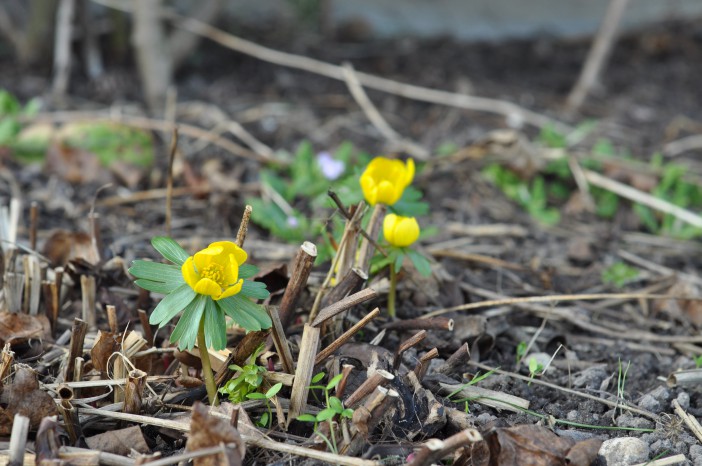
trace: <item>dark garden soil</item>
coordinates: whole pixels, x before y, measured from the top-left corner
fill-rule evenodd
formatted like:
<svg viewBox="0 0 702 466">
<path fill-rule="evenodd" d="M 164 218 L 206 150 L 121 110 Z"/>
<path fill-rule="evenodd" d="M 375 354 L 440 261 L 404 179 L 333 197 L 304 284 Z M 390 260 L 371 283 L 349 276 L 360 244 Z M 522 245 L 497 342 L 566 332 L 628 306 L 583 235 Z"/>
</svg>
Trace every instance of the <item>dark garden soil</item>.
<svg viewBox="0 0 702 466">
<path fill-rule="evenodd" d="M 354 365 L 345 392 L 350 395 L 366 378 L 369 365 L 397 375 L 387 386 L 400 394 L 398 403 L 382 405 L 388 411 L 353 457 L 401 463 L 429 438 L 447 439 L 464 428 L 475 427 L 489 442 L 459 451 L 453 464 L 528 464 L 564 464 L 572 443 L 562 448 L 544 430 L 509 431 L 509 427 L 540 425 L 573 442 L 628 437 L 642 440 L 602 448 L 595 464 L 632 464 L 663 456 L 686 455 L 682 464 L 702 464 L 702 445 L 673 408 L 702 417 L 702 395 L 696 383 L 670 382 L 674 371 L 695 369 L 695 357 L 702 355 L 702 307 L 697 300 L 644 298 L 644 294 L 700 298 L 702 244 L 696 239 L 674 239 L 648 229 L 629 201 L 621 200 L 611 219 L 594 214 L 571 179 L 565 199 L 548 199 L 561 215 L 558 224 L 546 227 L 484 177 L 482 170 L 495 161 L 519 170 L 527 180 L 538 175 L 550 155 L 533 127 L 510 128 L 502 116 L 423 103 L 369 89 L 368 95 L 392 128 L 434 154 L 420 164 L 415 183 L 431 207 L 420 223 L 437 231 L 421 241 L 420 251 L 433 259 L 433 275 L 426 279 L 410 268 L 400 279 L 397 320 L 409 321 L 435 311 L 494 299 L 494 304 L 440 314 L 453 320 L 453 331 L 428 328 L 429 319 L 409 330 L 394 329 L 385 311 L 388 281 L 383 272 L 365 285 L 380 292 L 376 298 L 353 309 L 326 330 L 321 348 L 377 306 L 383 312 L 314 371 L 335 372 L 344 364 Z M 659 25 L 621 38 L 601 81 L 578 115 L 565 115 L 560 109 L 587 53 L 588 42 L 547 38 L 491 44 L 460 44 L 448 39 L 356 42 L 270 35 L 259 39 L 263 45 L 333 63 L 352 62 L 355 69 L 412 84 L 509 101 L 573 125 L 591 118 L 597 126 L 569 150 L 578 158 L 606 139 L 619 156 L 598 167 L 603 175 L 648 193 L 659 183 L 662 171 L 647 165 L 654 153 L 665 153 L 670 142 L 702 131 L 702 22 Z M 170 134 L 155 133 L 156 167 L 129 185 L 101 166 L 86 169 L 84 156 L 55 146 L 43 165 L 21 165 L 2 147 L 2 205 L 15 196 L 23 202 L 17 241 L 29 245 L 30 205 L 38 205 L 37 247 L 67 269 L 62 308 L 51 332 L 30 333 L 26 323 L 3 323 L 2 342 L 11 341 L 15 359 L 38 371 L 42 385 L 60 380 L 73 318 L 81 316 L 81 274 L 97 278 L 97 328 L 108 331 L 105 305 L 116 305 L 117 330 L 143 330 L 136 309 L 152 310 L 158 299 L 138 292 L 124 270 L 135 258 L 157 258 L 148 239 L 164 233 L 167 157 Z M 387 151 L 386 141 L 365 116 L 343 82 L 273 65 L 205 42 L 187 66 L 178 73 L 177 121 L 209 129 L 215 126 L 217 111 L 242 125 L 267 147 L 292 153 L 302 140 L 310 141 L 316 152 L 333 151 L 345 140 L 369 155 Z M 258 175 L 263 164 L 181 136 L 175 168 L 171 234 L 188 252 L 201 249 L 214 239 L 235 238 L 247 197 L 262 196 Z M 198 383 L 197 359 L 180 355 L 183 371 L 168 352 L 151 357 L 149 375 L 179 376 L 152 383 L 140 414 L 162 418 L 207 397 Z M 66 110 L 119 109 L 143 116 L 135 73 L 126 66 L 114 64 L 100 83 L 89 83 L 76 72 Z M 287 243 L 255 224 L 250 227 L 245 246 L 272 293 L 269 304 L 279 305 L 299 242 Z M 182 453 L 185 436 L 172 428 L 80 415 L 84 437 L 140 424 L 149 449 L 168 455 Z M 24 101 L 43 94 L 51 84 L 47 70 L 17 70 L 6 56 L 0 66 L 0 86 Z M 285 330 L 296 359 L 304 322 L 329 265 L 317 264 L 297 306 L 295 318 Z M 265 431 L 274 441 L 324 449 L 308 423 Z M 249 444 L 245 464 L 313 464 L 311 460 Z M 441 384 L 459 386 L 491 368 L 500 368 L 475 386 L 493 391 L 455 404 Z M 86 255 L 91 240 L 76 233 L 88 230 L 91 207 L 99 216 L 102 261 L 96 265 Z M 691 183 L 702 181 L 699 147 L 663 160 L 681 164 Z M 639 271 L 620 287 L 601 278 L 619 262 Z M 406 376 L 433 347 L 439 352 L 415 387 Z M 399 367 L 393 365 L 396 349 L 424 325 L 427 337 L 403 353 Z M 330 209 L 315 209 L 300 197 L 292 205 L 314 219 L 341 215 Z M 99 365 L 90 349 L 96 332 L 87 332 L 85 380 Z M 450 368 L 441 365 L 466 343 L 471 352 Z M 631 292 L 617 297 L 553 298 L 547 296 Z M 168 348 L 168 327 L 156 333 L 154 348 Z M 112 395 L 77 407 L 102 408 L 112 401 Z M 249 401 L 248 416 L 256 420 L 266 409 Z M 599 441 L 580 444 L 586 455 L 598 452 Z M 278 357 L 267 352 L 269 368 L 281 371 Z M 504 145 L 494 131 L 500 129 L 517 144 Z M 519 297 L 546 297 L 538 302 L 508 302 Z M 235 349 L 243 334 L 232 332 L 229 347 Z M 542 365 L 530 381 L 529 360 Z M 315 230 L 303 239 L 325 243 Z M 1 407 L 11 415 L 6 387 Z M 512 439 L 520 460 L 509 460 Z M 492 406 L 503 394 L 517 397 Z M 529 413 L 512 405 L 526 401 Z M 518 363 L 520 342 L 527 354 Z M 322 406 L 311 398 L 309 412 Z M 95 396 L 84 388 L 78 399 Z M 1 424 L 7 437 L 12 421 Z M 547 184 L 558 180 L 546 173 Z"/>
</svg>

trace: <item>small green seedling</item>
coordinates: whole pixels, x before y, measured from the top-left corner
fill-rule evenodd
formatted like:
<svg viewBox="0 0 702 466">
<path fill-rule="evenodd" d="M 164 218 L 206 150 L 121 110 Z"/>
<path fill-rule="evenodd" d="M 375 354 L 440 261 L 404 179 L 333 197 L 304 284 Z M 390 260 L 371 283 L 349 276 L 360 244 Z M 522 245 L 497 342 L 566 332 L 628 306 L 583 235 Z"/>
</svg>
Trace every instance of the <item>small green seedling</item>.
<svg viewBox="0 0 702 466">
<path fill-rule="evenodd" d="M 223 386 L 219 390 L 220 393 L 227 395 L 229 400 L 233 403 L 240 403 L 248 399 L 248 395 L 258 391 L 263 382 L 263 374 L 267 370 L 263 367 L 255 363 L 256 359 L 262 348 L 261 345 L 250 357 L 250 363 L 242 367 L 235 364 L 230 365 L 229 368 L 239 372 L 238 376 L 230 380 Z"/>
<path fill-rule="evenodd" d="M 326 407 L 318 413 L 316 416 L 308 413 L 298 416 L 297 420 L 305 422 L 314 422 L 314 431 L 325 441 L 332 452 L 337 453 L 337 447 L 333 424 L 334 418 L 338 416 L 340 420 L 353 418 L 353 410 L 349 408 L 344 408 L 342 401 L 338 397 L 330 396 L 330 391 L 337 387 L 344 375 L 340 374 L 331 379 L 326 385 L 315 385 L 324 378 L 325 373 L 321 372 L 312 377 L 312 385 L 308 388 L 313 389 L 320 389 L 324 391 L 326 403 Z M 318 431 L 318 423 L 326 421 L 329 423 L 331 440 Z"/>
<path fill-rule="evenodd" d="M 617 288 L 621 288 L 625 285 L 637 279 L 639 275 L 639 270 L 622 262 L 616 262 L 602 271 L 601 278 L 604 285 L 613 285 Z"/>
<path fill-rule="evenodd" d="M 256 400 L 263 400 L 266 406 L 267 411 L 261 417 L 258 422 L 259 426 L 264 427 L 269 427 L 270 423 L 272 419 L 272 412 L 269 401 L 272 398 L 281 390 L 283 383 L 277 383 L 269 388 L 266 393 L 255 392 L 249 393 L 245 396 L 249 399 Z"/>
<path fill-rule="evenodd" d="M 696 368 L 698 368 L 698 369 L 702 367 L 702 355 L 698 355 L 693 358 L 695 362 Z"/>
<path fill-rule="evenodd" d="M 544 367 L 535 357 L 531 357 L 528 362 L 529 378 L 532 379 L 544 371 Z M 530 382 L 527 384 L 529 385 L 532 383 Z"/>
<path fill-rule="evenodd" d="M 528 345 L 526 341 L 520 341 L 516 348 L 516 364 L 519 365 L 520 363 L 526 355 L 526 353 Z"/>
<path fill-rule="evenodd" d="M 473 377 L 472 377 L 470 381 L 462 385 L 457 389 L 450 393 L 447 398 L 456 403 L 464 402 L 464 410 L 466 413 L 470 413 L 469 402 L 474 400 L 474 398 L 463 398 L 451 400 L 452 397 L 457 394 L 465 388 L 469 386 L 475 385 L 483 380 L 487 379 L 491 375 L 499 368 L 497 368 L 484 373 L 486 374 L 481 374 L 479 370 Z"/>
</svg>

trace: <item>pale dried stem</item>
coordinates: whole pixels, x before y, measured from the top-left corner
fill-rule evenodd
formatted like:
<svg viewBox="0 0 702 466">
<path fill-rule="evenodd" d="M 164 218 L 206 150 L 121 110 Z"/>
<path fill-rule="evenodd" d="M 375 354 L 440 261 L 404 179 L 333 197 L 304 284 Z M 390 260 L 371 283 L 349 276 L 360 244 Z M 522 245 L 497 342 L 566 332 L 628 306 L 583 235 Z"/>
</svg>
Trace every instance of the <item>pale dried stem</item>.
<svg viewBox="0 0 702 466">
<path fill-rule="evenodd" d="M 382 328 L 390 330 L 436 330 L 453 331 L 454 327 L 454 320 L 449 318 L 435 317 L 437 318 L 421 319 L 423 318 L 398 320 L 387 323 Z"/>
<path fill-rule="evenodd" d="M 438 348 L 432 348 L 431 350 L 422 355 L 419 359 L 418 363 L 413 371 L 419 381 L 423 379 L 429 366 L 429 361 L 439 356 Z"/>
<path fill-rule="evenodd" d="M 243 248 L 247 233 L 251 215 L 252 213 L 252 206 L 246 204 L 245 210 L 243 214 L 242 219 L 236 238 L 236 243 L 238 246 Z"/>
<path fill-rule="evenodd" d="M 319 364 L 332 354 L 343 345 L 355 334 L 376 317 L 380 314 L 380 309 L 376 307 L 375 309 L 366 315 L 354 325 L 326 347 L 325 349 L 318 353 L 315 360 L 315 364 Z"/>
<path fill-rule="evenodd" d="M 284 371 L 289 374 L 294 374 L 295 370 L 294 364 L 291 352 L 284 332 L 283 327 L 278 310 L 274 307 L 268 305 L 267 310 L 272 322 L 271 333 L 275 347 L 282 364 Z"/>
<path fill-rule="evenodd" d="M 427 334 L 426 330 L 421 330 L 416 333 L 401 343 L 396 351 L 394 356 L 393 367 L 396 371 L 401 364 L 402 354 L 409 349 L 418 344 L 425 339 Z"/>
<path fill-rule="evenodd" d="M 366 288 L 326 307 L 319 312 L 317 316 L 312 322 L 313 326 L 318 327 L 326 321 L 339 314 L 352 308 L 357 305 L 370 300 L 377 296 L 377 291 L 371 288 Z"/>
<path fill-rule="evenodd" d="M 466 429 L 444 440 L 434 439 L 429 439 L 419 451 L 415 455 L 409 466 L 426 466 L 437 463 L 440 463 L 442 458 L 446 457 L 460 448 L 482 441 L 483 439 L 480 433 L 475 429 Z"/>
<path fill-rule="evenodd" d="M 305 324 L 302 336 L 295 375 L 295 379 L 293 383 L 288 414 L 288 426 L 291 421 L 296 419 L 305 409 L 309 392 L 308 388 L 310 384 L 314 369 L 316 355 L 320 340 L 320 328 Z"/>
<path fill-rule="evenodd" d="M 95 277 L 91 276 L 81 275 L 80 279 L 81 287 L 82 319 L 91 330 L 96 329 L 96 314 L 95 310 L 96 300 L 96 284 Z"/>
<path fill-rule="evenodd" d="M 169 238 L 171 235 L 172 211 L 173 185 L 173 169 L 175 158 L 177 152 L 178 136 L 178 129 L 175 125 L 172 132 L 167 171 L 166 199 L 165 208 L 166 209 L 165 216 L 165 228 L 166 234 Z"/>
<path fill-rule="evenodd" d="M 83 353 L 83 346 L 88 327 L 87 323 L 81 319 L 75 318 L 72 326 L 70 344 L 68 358 L 68 362 L 63 379 L 65 381 L 70 381 L 74 380 L 75 359 L 78 357 L 82 357 Z"/>
<path fill-rule="evenodd" d="M 289 282 L 285 290 L 278 310 L 283 328 L 287 327 L 290 323 L 294 314 L 294 309 L 302 292 L 305 288 L 312 268 L 317 256 L 317 248 L 312 242 L 304 242 L 300 247 L 294 260 L 290 276 Z"/>
<path fill-rule="evenodd" d="M 676 399 L 672 402 L 675 412 L 692 432 L 697 438 L 702 443 L 702 427 L 695 417 L 692 416 L 685 412 Z"/>
<path fill-rule="evenodd" d="M 356 268 L 368 274 L 370 267 L 370 261 L 376 249 L 375 240 L 378 236 L 386 211 L 386 206 L 382 204 L 376 204 L 373 210 L 366 230 L 368 235 L 362 240 L 356 264 Z M 372 243 L 368 238 L 373 239 Z"/>
<path fill-rule="evenodd" d="M 380 369 L 373 372 L 349 397 L 345 401 L 345 405 L 350 408 L 354 408 L 359 403 L 367 396 L 371 394 L 378 386 L 382 386 L 395 378 L 390 372 Z"/>
</svg>

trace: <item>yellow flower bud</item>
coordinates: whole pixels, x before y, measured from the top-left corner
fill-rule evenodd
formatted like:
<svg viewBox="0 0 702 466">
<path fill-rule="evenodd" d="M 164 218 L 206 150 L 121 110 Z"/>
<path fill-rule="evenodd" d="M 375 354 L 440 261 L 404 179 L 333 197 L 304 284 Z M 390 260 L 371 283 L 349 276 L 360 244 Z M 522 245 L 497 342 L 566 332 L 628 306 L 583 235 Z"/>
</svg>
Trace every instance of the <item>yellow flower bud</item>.
<svg viewBox="0 0 702 466">
<path fill-rule="evenodd" d="M 390 206 L 396 203 L 401 197 L 405 188 L 412 182 L 415 171 L 414 160 L 408 159 L 406 164 L 401 161 L 382 157 L 375 157 L 369 164 L 363 173 L 360 178 L 360 183 L 365 199 L 371 206 L 380 203 Z"/>
<path fill-rule="evenodd" d="M 390 244 L 396 247 L 405 247 L 410 245 L 418 239 L 420 233 L 420 229 L 418 223 L 414 217 L 404 217 L 393 214 L 387 214 L 383 223 L 383 232 L 386 239 Z"/>
<path fill-rule="evenodd" d="M 210 244 L 207 248 L 186 259 L 181 268 L 182 273 L 185 281 L 196 293 L 210 296 L 215 300 L 223 299 L 234 295 L 240 292 L 243 284 L 243 279 L 239 278 L 239 267 L 247 260 L 247 253 L 233 242 L 222 241 Z"/>
</svg>

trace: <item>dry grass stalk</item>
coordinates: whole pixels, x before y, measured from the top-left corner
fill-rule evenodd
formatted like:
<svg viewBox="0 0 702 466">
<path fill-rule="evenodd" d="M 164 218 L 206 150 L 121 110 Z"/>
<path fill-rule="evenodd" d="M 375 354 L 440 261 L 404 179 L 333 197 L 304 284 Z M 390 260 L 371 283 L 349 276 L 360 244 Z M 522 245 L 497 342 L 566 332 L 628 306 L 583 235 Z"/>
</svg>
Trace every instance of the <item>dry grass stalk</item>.
<svg viewBox="0 0 702 466">
<path fill-rule="evenodd" d="M 624 404 L 621 400 L 618 402 L 600 398 L 589 394 L 566 388 L 535 378 L 528 377 L 515 373 L 494 368 L 475 361 L 469 361 L 469 364 L 488 372 L 493 372 L 499 374 L 506 375 L 512 378 L 521 380 L 526 382 L 544 386 L 572 395 L 599 402 L 611 407 L 629 411 L 656 421 L 658 420 L 658 416 L 651 412 Z"/>
<path fill-rule="evenodd" d="M 354 370 L 354 366 L 350 364 L 344 364 L 342 367 L 342 378 L 337 386 L 336 385 L 335 392 L 336 396 L 341 400 L 344 395 L 350 373 Z"/>
<path fill-rule="evenodd" d="M 141 370 L 135 369 L 130 372 L 125 386 L 124 395 L 124 403 L 123 410 L 125 413 L 138 414 L 141 410 L 143 393 L 146 383 L 147 374 Z"/>
<path fill-rule="evenodd" d="M 11 345 L 8 341 L 4 346 L 2 351 L 0 354 L 0 389 L 3 385 L 3 381 L 8 375 L 14 361 L 14 353 L 11 349 Z"/>
<path fill-rule="evenodd" d="M 345 246 L 354 236 L 356 231 L 354 225 L 358 223 L 362 217 L 365 211 L 365 203 L 361 201 L 354 212 L 351 219 L 348 219 L 341 239 L 338 245 L 338 248 L 331 265 L 323 282 L 315 297 L 313 305 L 309 315 L 309 321 L 314 321 L 319 311 L 322 299 L 331 283 L 336 269 L 337 269 L 341 260 Z"/>
<path fill-rule="evenodd" d="M 631 466 L 666 466 L 680 464 L 684 463 L 688 460 L 684 454 L 679 454 L 668 457 L 653 460 L 643 463 L 639 463 Z"/>
<path fill-rule="evenodd" d="M 37 234 L 38 222 L 38 205 L 36 201 L 32 201 L 30 208 L 30 216 L 29 239 L 30 247 L 32 251 L 36 251 Z"/>
<path fill-rule="evenodd" d="M 363 238 L 357 258 L 355 267 L 363 272 L 367 275 L 369 271 L 371 259 L 375 252 L 376 248 L 375 241 L 371 241 L 369 240 L 377 238 L 386 212 L 386 206 L 382 204 L 376 204 L 373 209 L 369 222 L 366 229 L 368 236 Z"/>
<path fill-rule="evenodd" d="M 122 338 L 120 353 L 113 354 L 110 359 L 114 358 L 113 369 L 113 377 L 121 379 L 127 377 L 129 372 L 128 367 L 133 365 L 131 361 L 135 354 L 139 352 L 143 347 L 147 345 L 146 341 L 139 332 L 132 331 Z M 125 401 L 127 386 L 122 389 L 119 388 L 114 391 L 114 403 Z"/>
<path fill-rule="evenodd" d="M 701 443 L 702 441 L 702 427 L 695 417 L 690 415 L 685 412 L 676 399 L 672 401 L 675 413 L 679 416 Z"/>
<path fill-rule="evenodd" d="M 481 434 L 475 429 L 466 429 L 444 440 L 434 439 L 429 439 L 415 455 L 409 466 L 426 466 L 441 462 L 441 459 L 451 454 L 461 448 L 474 444 L 483 440 Z"/>
<path fill-rule="evenodd" d="M 87 323 L 79 318 L 75 318 L 72 325 L 70 343 L 68 358 L 68 362 L 66 368 L 63 379 L 65 381 L 70 381 L 74 380 L 75 359 L 83 356 L 83 349 L 85 338 L 88 328 Z"/>
<path fill-rule="evenodd" d="M 368 275 L 360 269 L 355 268 L 351 268 L 326 296 L 322 299 L 322 307 L 327 307 L 327 306 L 343 299 L 350 293 L 353 293 L 359 290 L 364 282 L 368 279 Z"/>
<path fill-rule="evenodd" d="M 476 111 L 487 112 L 512 118 L 516 117 L 528 124 L 538 127 L 551 126 L 560 133 L 567 134 L 573 130 L 570 126 L 506 101 L 455 93 L 408 84 L 356 71 L 355 75 L 362 86 L 419 101 Z M 169 12 L 167 16 L 172 20 L 176 26 L 210 39 L 226 47 L 271 63 L 302 70 L 339 80 L 344 80 L 344 72 L 342 67 L 306 57 L 299 56 L 270 49 L 227 33 L 205 23 Z"/>
<path fill-rule="evenodd" d="M 78 439 L 82 437 L 82 430 L 77 411 L 71 403 L 74 397 L 74 392 L 68 385 L 63 385 L 58 388 L 57 392 L 60 398 L 60 402 L 57 406 L 59 412 L 62 416 L 64 420 L 64 425 L 72 443 L 75 444 Z"/>
<path fill-rule="evenodd" d="M 378 369 L 368 376 L 368 377 L 345 401 L 345 405 L 350 408 L 354 408 L 359 403 L 367 396 L 371 394 L 378 386 L 382 386 L 395 378 L 393 374 L 387 371 L 380 369 Z"/>
<path fill-rule="evenodd" d="M 138 316 L 144 332 L 144 336 L 146 341 L 149 346 L 153 346 L 154 338 L 153 331 L 149 322 L 147 312 L 143 309 L 138 309 Z"/>
<path fill-rule="evenodd" d="M 379 424 L 385 415 L 396 403 L 399 398 L 399 394 L 394 390 L 389 390 L 379 386 L 375 390 L 366 400 L 364 404 L 355 410 L 353 415 L 351 432 L 352 436 L 349 443 L 343 444 L 339 449 L 340 452 L 350 456 L 356 456 L 368 441 L 368 437 Z"/>
<path fill-rule="evenodd" d="M 4 290 L 4 297 L 7 308 L 9 312 L 16 313 L 20 312 L 22 308 L 23 292 L 25 284 L 23 275 L 15 272 L 7 272 L 5 275 Z"/>
<path fill-rule="evenodd" d="M 307 400 L 309 393 L 309 387 L 314 370 L 315 360 L 320 340 L 320 328 L 305 324 L 302 336 L 295 375 L 295 379 L 293 383 L 288 414 L 288 425 L 301 414 L 305 411 Z"/>
<path fill-rule="evenodd" d="M 426 373 L 429 366 L 429 361 L 438 357 L 439 353 L 437 348 L 433 348 L 424 354 L 420 357 L 418 362 L 413 371 L 419 381 L 421 381 Z"/>
<path fill-rule="evenodd" d="M 366 288 L 326 307 L 319 312 L 315 319 L 311 319 L 313 326 L 318 327 L 329 319 L 341 313 L 350 309 L 354 306 L 370 300 L 377 296 L 377 291 L 370 288 Z"/>
<path fill-rule="evenodd" d="M 454 327 L 454 319 L 438 317 L 437 318 L 423 319 L 422 318 L 397 320 L 385 324 L 382 328 L 396 330 L 436 330 L 453 331 Z"/>
<path fill-rule="evenodd" d="M 317 248 L 312 242 L 304 242 L 300 247 L 294 260 L 290 276 L 290 280 L 282 297 L 278 311 L 283 328 L 289 325 L 292 320 L 295 306 L 303 290 L 305 289 L 312 267 L 317 256 Z"/>
<path fill-rule="evenodd" d="M 400 343 L 398 348 L 395 353 L 393 363 L 393 367 L 396 371 L 399 368 L 401 361 L 403 353 L 414 346 L 418 344 L 425 339 L 427 334 L 426 330 L 421 330 L 407 339 Z"/>
<path fill-rule="evenodd" d="M 272 306 L 267 306 L 267 310 L 272 322 L 271 333 L 275 347 L 282 364 L 284 371 L 289 374 L 293 374 L 295 371 L 292 355 L 284 332 L 282 323 L 279 316 L 278 309 Z"/>
<path fill-rule="evenodd" d="M 271 385 L 273 385 L 277 383 L 281 383 L 286 386 L 292 386 L 295 378 L 294 374 L 290 374 L 278 372 L 265 371 L 263 374 L 263 378 Z"/>
<path fill-rule="evenodd" d="M 172 131 L 168 162 L 167 175 L 165 214 L 165 226 L 166 236 L 171 236 L 172 203 L 173 193 L 173 169 L 175 157 L 177 152 L 178 136 L 178 130 L 177 126 L 174 126 Z"/>
<path fill-rule="evenodd" d="M 452 354 L 442 365 L 437 368 L 437 372 L 441 374 L 450 375 L 454 374 L 459 366 L 466 363 L 470 358 L 470 348 L 468 343 L 464 343 L 461 347 Z"/>
<path fill-rule="evenodd" d="M 448 393 L 456 391 L 458 395 L 463 398 L 468 398 L 475 402 L 498 409 L 502 409 L 513 412 L 520 413 L 529 408 L 530 404 L 528 400 L 504 393 L 475 386 L 470 386 L 463 384 L 452 384 L 440 383 L 443 392 Z"/>
<path fill-rule="evenodd" d="M 90 329 L 96 329 L 96 313 L 95 309 L 96 301 L 96 286 L 95 277 L 83 275 L 80 277 L 82 298 L 82 318 L 87 324 Z"/>
<path fill-rule="evenodd" d="M 346 466 L 382 466 L 379 462 L 329 453 L 270 440 L 257 431 L 239 429 L 242 437 L 248 445 L 288 454 L 295 455 Z M 91 408 L 81 408 L 81 414 L 88 415 L 96 415 L 131 422 L 173 429 L 182 432 L 188 432 L 190 427 L 187 422 L 162 419 L 151 416 L 138 415 Z M 211 415 L 230 420 L 226 415 L 211 411 Z"/>
<path fill-rule="evenodd" d="M 16 414 L 13 419 L 8 455 L 8 465 L 11 466 L 23 465 L 25 457 L 25 450 L 30 423 L 29 418 L 20 414 Z"/>
<path fill-rule="evenodd" d="M 684 386 L 694 385 L 699 386 L 702 381 L 702 369 L 695 369 L 691 370 L 676 371 L 670 374 L 667 379 L 667 384 L 669 387 Z"/>
<path fill-rule="evenodd" d="M 366 315 L 348 330 L 341 335 L 317 355 L 315 360 L 315 364 L 319 364 L 332 354 L 352 337 L 356 333 L 381 313 L 378 307 Z"/>
<path fill-rule="evenodd" d="M 245 208 L 240 226 L 237 233 L 236 239 L 236 243 L 239 247 L 243 247 L 245 241 L 252 212 L 252 206 L 246 204 Z"/>
</svg>

